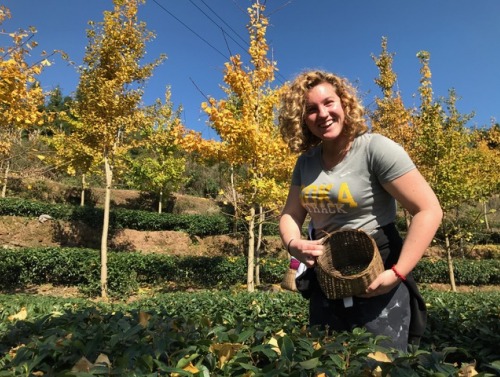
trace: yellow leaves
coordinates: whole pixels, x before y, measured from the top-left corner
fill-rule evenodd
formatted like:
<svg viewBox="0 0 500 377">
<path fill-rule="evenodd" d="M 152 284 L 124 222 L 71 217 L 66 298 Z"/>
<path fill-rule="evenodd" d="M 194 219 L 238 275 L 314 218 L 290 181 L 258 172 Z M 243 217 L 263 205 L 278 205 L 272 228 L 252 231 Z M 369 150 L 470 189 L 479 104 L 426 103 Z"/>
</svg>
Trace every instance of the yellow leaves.
<svg viewBox="0 0 500 377">
<path fill-rule="evenodd" d="M 253 68 L 245 67 L 240 55 L 231 56 L 230 61 L 225 63 L 224 81 L 228 86 L 224 88 L 227 98 L 219 100 L 211 98 L 201 104 L 201 108 L 209 117 L 210 125 L 217 133 L 221 141 L 206 142 L 192 134 L 187 134 L 180 143 L 188 150 L 197 152 L 206 159 L 215 157 L 218 162 L 227 162 L 244 174 L 245 179 L 236 179 L 233 185 L 238 200 L 250 206 L 256 203 L 263 205 L 272 205 L 273 209 L 286 198 L 286 186 L 283 182 L 288 183 L 296 157 L 290 153 L 275 125 L 275 111 L 279 104 L 280 88 L 271 88 L 276 65 L 266 57 L 268 48 L 265 36 L 268 21 L 263 12 L 265 7 L 259 4 L 255 4 L 248 8 L 250 19 L 248 27 L 250 42 L 249 52 Z M 247 217 L 248 222 L 253 216 Z"/>
<path fill-rule="evenodd" d="M 8 319 L 10 321 L 24 320 L 26 319 L 28 314 L 27 309 L 26 307 L 22 307 L 20 311 L 17 313 L 9 316 Z"/>
<path fill-rule="evenodd" d="M 38 109 L 44 104 L 44 94 L 40 86 L 31 84 L 36 81 L 35 76 L 41 72 L 40 66 L 30 66 L 26 63 L 25 58 L 27 51 L 23 49 L 22 44 L 9 50 L 4 61 L 0 59 L 0 95 L 0 105 L 3 109 L 0 113 L 0 125 L 2 126 L 0 138 L 6 141 L 10 139 L 13 143 L 17 141 L 16 135 L 23 129 L 28 129 L 34 125 L 42 123 L 45 114 Z M 2 154 L 8 155 L 10 147 L 2 150 Z M 22 37 L 19 42 L 22 43 Z"/>
<path fill-rule="evenodd" d="M 267 344 L 271 345 L 271 347 L 277 354 L 281 354 L 281 351 L 278 345 L 278 341 L 276 337 L 272 337 L 268 342 Z"/>
<path fill-rule="evenodd" d="M 139 323 L 142 327 L 146 328 L 148 326 L 151 316 L 150 314 L 146 312 L 140 311 L 139 314 Z"/>
<path fill-rule="evenodd" d="M 376 351 L 377 352 L 369 353 L 367 356 L 377 361 L 382 362 L 389 362 L 393 361 L 388 357 L 388 355 L 382 352 Z"/>
<path fill-rule="evenodd" d="M 199 369 L 195 367 L 192 363 L 189 363 L 188 365 L 183 368 L 186 372 L 189 372 L 195 374 L 199 372 Z M 176 374 L 174 373 L 173 373 L 172 376 Z"/>
<path fill-rule="evenodd" d="M 9 355 L 13 360 L 16 355 L 18 350 L 25 346 L 25 344 L 19 344 L 18 346 L 14 347 L 9 350 Z"/>
<path fill-rule="evenodd" d="M 95 366 L 104 366 L 110 368 L 111 368 L 111 363 L 108 356 L 102 353 L 96 358 L 95 363 L 90 362 L 85 356 L 82 356 L 73 367 L 72 366 L 71 372 L 77 373 L 90 372 L 91 369 Z"/>
<path fill-rule="evenodd" d="M 214 343 L 210 345 L 209 351 L 217 355 L 218 361 L 218 366 L 221 370 L 225 364 L 230 361 L 233 357 L 240 349 L 244 347 L 244 345 L 239 343 Z"/>
<path fill-rule="evenodd" d="M 183 369 L 184 371 L 189 372 L 195 374 L 200 372 L 200 371 L 197 367 L 192 364 L 192 361 L 199 355 L 195 354 L 192 354 L 194 355 L 185 355 L 183 359 L 179 360 L 176 367 L 179 368 Z M 171 377 L 179 377 L 182 375 L 180 374 L 175 372 L 170 374 Z"/>
<path fill-rule="evenodd" d="M 93 365 L 87 358 L 83 356 L 83 357 L 78 360 L 78 361 L 73 367 L 71 371 L 74 372 L 89 372 Z"/>
<path fill-rule="evenodd" d="M 475 364 L 476 363 L 472 364 L 463 363 L 458 373 L 458 376 L 461 377 L 470 377 L 478 375 L 478 373 L 475 368 Z"/>
<path fill-rule="evenodd" d="M 69 165 L 66 170 L 67 174 L 71 176 L 75 176 L 76 174 L 76 169 L 71 165 Z"/>
<path fill-rule="evenodd" d="M 275 336 L 271 337 L 267 343 L 268 344 L 269 344 L 274 351 L 278 354 L 281 354 L 281 351 L 278 344 L 278 338 L 280 338 L 286 335 L 286 334 L 282 329 L 275 334 Z"/>
<path fill-rule="evenodd" d="M 385 363 L 391 363 L 392 361 L 388 356 L 387 354 L 377 351 L 376 352 L 370 353 L 366 356 L 380 362 Z M 382 371 L 382 367 L 378 366 L 372 371 L 371 376 L 376 377 L 381 377 L 383 376 Z"/>
</svg>

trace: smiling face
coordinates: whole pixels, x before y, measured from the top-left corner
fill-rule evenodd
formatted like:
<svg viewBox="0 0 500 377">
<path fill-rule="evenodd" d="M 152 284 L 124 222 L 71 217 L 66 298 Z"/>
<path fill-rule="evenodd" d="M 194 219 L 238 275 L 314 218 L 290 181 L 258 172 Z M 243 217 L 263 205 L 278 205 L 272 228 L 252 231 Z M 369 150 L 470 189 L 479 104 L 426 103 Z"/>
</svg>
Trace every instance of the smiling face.
<svg viewBox="0 0 500 377">
<path fill-rule="evenodd" d="M 306 99 L 306 108 L 304 121 L 311 133 L 324 141 L 338 139 L 342 132 L 344 125 L 345 116 L 341 101 L 334 88 L 330 83 L 322 82 L 309 90 Z"/>
</svg>

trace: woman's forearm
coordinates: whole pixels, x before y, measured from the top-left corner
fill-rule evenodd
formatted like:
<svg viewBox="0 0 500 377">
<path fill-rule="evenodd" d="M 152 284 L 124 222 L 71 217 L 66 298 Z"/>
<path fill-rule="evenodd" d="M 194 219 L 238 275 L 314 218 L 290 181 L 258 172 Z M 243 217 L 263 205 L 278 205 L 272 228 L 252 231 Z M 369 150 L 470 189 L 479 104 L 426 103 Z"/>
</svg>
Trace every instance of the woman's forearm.
<svg viewBox="0 0 500 377">
<path fill-rule="evenodd" d="M 442 219 L 442 212 L 440 208 L 431 208 L 417 213 L 412 219 L 404 241 L 403 247 L 398 261 L 396 265 L 397 271 L 404 276 L 410 273 L 415 267 L 420 260 L 431 243 Z"/>
</svg>

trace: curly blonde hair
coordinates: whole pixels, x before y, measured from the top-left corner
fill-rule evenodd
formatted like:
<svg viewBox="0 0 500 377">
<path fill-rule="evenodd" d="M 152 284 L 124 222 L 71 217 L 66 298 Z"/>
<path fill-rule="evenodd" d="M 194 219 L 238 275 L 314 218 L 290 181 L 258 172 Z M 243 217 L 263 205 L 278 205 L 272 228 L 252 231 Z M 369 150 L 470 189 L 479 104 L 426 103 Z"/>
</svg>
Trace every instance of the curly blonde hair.
<svg viewBox="0 0 500 377">
<path fill-rule="evenodd" d="M 343 132 L 347 133 L 351 139 L 357 136 L 365 133 L 368 129 L 364 115 L 365 113 L 364 108 L 357 96 L 356 88 L 347 80 L 331 73 L 319 70 L 313 70 L 304 72 L 298 75 L 285 91 L 281 99 L 281 104 L 278 116 L 280 131 L 284 141 L 288 144 L 292 152 L 297 153 L 304 152 L 317 145 L 321 142 L 321 139 L 311 133 L 304 121 L 306 104 L 306 96 L 310 89 L 324 82 L 330 83 L 334 88 L 336 93 L 340 98 L 345 115 L 344 127 Z"/>
</svg>

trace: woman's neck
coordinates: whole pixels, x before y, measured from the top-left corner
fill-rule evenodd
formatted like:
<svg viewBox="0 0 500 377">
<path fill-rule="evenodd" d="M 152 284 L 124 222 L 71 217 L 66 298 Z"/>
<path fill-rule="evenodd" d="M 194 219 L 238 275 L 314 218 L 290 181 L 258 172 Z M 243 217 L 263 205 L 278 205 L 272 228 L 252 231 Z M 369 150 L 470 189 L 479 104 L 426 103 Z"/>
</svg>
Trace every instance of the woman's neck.
<svg viewBox="0 0 500 377">
<path fill-rule="evenodd" d="M 345 157 L 349 151 L 352 145 L 353 140 L 348 137 L 341 137 L 334 140 L 326 141 L 322 141 L 322 160 L 324 167 L 328 170 L 330 170 L 341 162 Z"/>
</svg>

